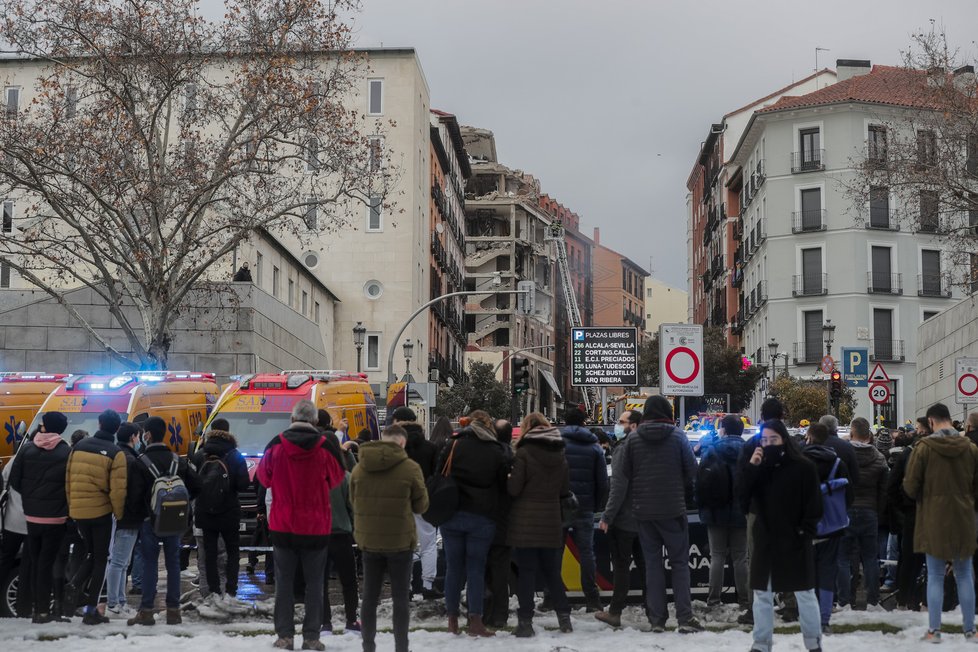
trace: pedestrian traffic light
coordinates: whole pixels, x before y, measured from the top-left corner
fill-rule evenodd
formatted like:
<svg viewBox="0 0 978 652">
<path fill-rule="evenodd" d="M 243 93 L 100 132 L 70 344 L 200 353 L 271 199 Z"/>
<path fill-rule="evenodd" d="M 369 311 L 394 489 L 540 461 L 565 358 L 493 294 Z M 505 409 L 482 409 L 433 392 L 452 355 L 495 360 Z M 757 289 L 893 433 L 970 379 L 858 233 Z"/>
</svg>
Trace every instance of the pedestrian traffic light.
<svg viewBox="0 0 978 652">
<path fill-rule="evenodd" d="M 529 390 L 529 377 L 530 373 L 528 368 L 530 363 L 529 359 L 521 357 L 513 357 L 511 361 L 511 375 L 513 391 L 518 394 Z"/>
<path fill-rule="evenodd" d="M 841 398 L 843 393 L 843 382 L 841 373 L 837 370 L 832 370 L 830 377 L 830 394 L 833 399 L 837 400 Z"/>
</svg>

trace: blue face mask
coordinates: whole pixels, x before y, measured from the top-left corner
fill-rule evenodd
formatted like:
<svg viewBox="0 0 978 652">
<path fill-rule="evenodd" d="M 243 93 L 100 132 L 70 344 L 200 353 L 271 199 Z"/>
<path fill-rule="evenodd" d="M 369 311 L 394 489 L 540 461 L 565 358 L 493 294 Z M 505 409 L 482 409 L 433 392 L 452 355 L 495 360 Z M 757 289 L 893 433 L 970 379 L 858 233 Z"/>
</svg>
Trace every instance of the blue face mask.
<svg viewBox="0 0 978 652">
<path fill-rule="evenodd" d="M 622 439 L 626 433 L 624 424 L 616 424 L 614 427 L 614 434 L 616 439 Z"/>
</svg>

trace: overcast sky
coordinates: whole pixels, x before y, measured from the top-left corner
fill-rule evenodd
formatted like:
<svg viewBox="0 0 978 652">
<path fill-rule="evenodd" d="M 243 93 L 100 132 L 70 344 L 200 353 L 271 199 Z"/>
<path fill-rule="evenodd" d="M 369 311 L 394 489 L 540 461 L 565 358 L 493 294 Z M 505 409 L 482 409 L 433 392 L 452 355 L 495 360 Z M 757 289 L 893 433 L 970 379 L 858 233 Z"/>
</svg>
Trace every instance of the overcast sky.
<svg viewBox="0 0 978 652">
<path fill-rule="evenodd" d="M 898 65 L 913 31 L 930 28 L 932 18 L 945 27 L 951 42 L 973 53 L 978 15 L 978 0 L 741 0 L 737 1 L 585 0 L 363 0 L 363 12 L 356 18 L 357 46 L 413 46 L 418 52 L 430 89 L 432 106 L 456 114 L 461 123 L 494 130 L 500 162 L 536 175 L 545 191 L 581 215 L 584 233 L 599 225 L 603 243 L 625 254 L 667 283 L 686 289 L 686 180 L 709 126 L 724 114 L 813 72 L 816 46 L 830 49 L 819 54 L 819 67 L 832 66 L 837 58 L 871 59 L 873 63 Z M 203 0 L 213 8 L 219 0 Z"/>
</svg>

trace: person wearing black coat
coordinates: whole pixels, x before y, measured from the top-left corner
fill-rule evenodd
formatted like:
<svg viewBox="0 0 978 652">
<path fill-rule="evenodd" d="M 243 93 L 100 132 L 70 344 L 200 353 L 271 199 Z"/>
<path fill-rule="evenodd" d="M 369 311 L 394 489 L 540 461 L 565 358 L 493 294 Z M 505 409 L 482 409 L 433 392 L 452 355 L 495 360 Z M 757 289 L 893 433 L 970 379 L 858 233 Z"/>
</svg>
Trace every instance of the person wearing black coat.
<svg viewBox="0 0 978 652">
<path fill-rule="evenodd" d="M 53 580 L 53 567 L 65 537 L 68 512 L 66 489 L 66 471 L 70 448 L 61 436 L 67 426 L 67 419 L 63 413 L 53 411 L 43 414 L 39 430 L 14 459 L 10 474 L 10 486 L 20 493 L 27 527 L 27 544 L 32 562 L 30 575 L 33 603 L 32 623 L 47 623 L 53 620 L 50 609 Z"/>
<path fill-rule="evenodd" d="M 754 621 L 752 650 L 770 651 L 772 642 L 774 623 L 773 592 L 793 592 L 796 598 L 805 647 L 809 650 L 821 649 L 821 632 L 818 601 L 815 594 L 816 579 L 813 543 L 823 511 L 817 472 L 813 463 L 802 455 L 781 420 L 765 421 L 761 434 L 760 445 L 754 450 L 742 474 L 739 488 L 741 503 L 748 506 L 754 522 L 751 528 L 750 586 L 754 593 L 753 609 Z"/>
<path fill-rule="evenodd" d="M 490 636 L 483 621 L 485 577 L 487 556 L 495 535 L 495 518 L 499 510 L 501 493 L 505 492 L 509 467 L 503 445 L 497 440 L 491 417 L 481 410 L 471 413 L 471 425 L 453 436 L 442 452 L 438 466 L 446 469 L 458 488 L 459 502 L 457 513 L 440 526 L 446 560 L 445 597 L 449 633 L 459 634 L 460 597 L 463 585 L 467 585 L 468 631 L 469 636 Z"/>
<path fill-rule="evenodd" d="M 901 450 L 891 449 L 894 463 L 888 478 L 887 491 L 887 502 L 896 521 L 900 539 L 900 554 L 898 560 L 896 575 L 896 584 L 897 588 L 896 601 L 898 606 L 907 608 L 912 611 L 918 611 L 921 604 L 921 592 L 918 588 L 917 581 L 925 562 L 925 555 L 913 550 L 916 514 L 916 502 L 908 497 L 902 488 L 909 459 L 920 436 L 916 434 L 909 434 Z"/>
<path fill-rule="evenodd" d="M 487 557 L 487 575 L 486 584 L 488 591 L 485 607 L 484 622 L 488 628 L 505 628 L 508 624 L 512 551 L 506 542 L 511 500 L 507 490 L 500 494 L 495 519 L 495 531 L 494 538 Z M 512 444 L 512 426 L 507 420 L 497 420 L 494 424 L 494 431 L 505 456 L 507 476 L 512 467 L 514 456 Z"/>
<path fill-rule="evenodd" d="M 232 597 L 236 596 L 240 557 L 240 530 L 241 510 L 239 494 L 248 491 L 250 482 L 247 464 L 237 447 L 237 441 L 231 433 L 219 430 L 211 430 L 207 435 L 202 449 L 198 451 L 191 464 L 200 478 L 202 492 L 196 503 L 195 524 L 203 532 L 206 580 L 210 594 L 218 596 L 222 594 L 218 564 L 218 539 L 223 540 L 226 560 L 224 593 Z M 217 478 L 219 473 L 227 477 L 222 484 L 227 486 L 228 493 L 220 497 L 213 494 L 205 484 L 209 478 Z"/>
<path fill-rule="evenodd" d="M 393 425 L 400 425 L 407 433 L 407 442 L 405 448 L 408 457 L 419 465 L 425 482 L 435 473 L 439 449 L 426 438 L 424 429 L 417 421 L 417 416 L 414 411 L 407 407 L 400 407 L 393 411 L 391 417 Z M 437 573 L 437 528 L 423 519 L 421 515 L 415 514 L 415 523 L 418 539 L 418 550 L 421 563 L 422 595 L 426 600 L 442 598 L 442 594 L 435 589 L 434 583 Z"/>
<path fill-rule="evenodd" d="M 602 611 L 599 591 L 596 582 L 596 566 L 594 552 L 594 513 L 603 509 L 607 500 L 609 485 L 606 457 L 596 435 L 584 427 L 586 416 L 583 411 L 575 408 L 565 412 L 566 426 L 560 430 L 565 444 L 565 454 L 569 467 L 571 490 L 578 499 L 579 507 L 578 515 L 569 529 L 578 550 L 581 584 L 585 596 L 587 613 Z"/>
<path fill-rule="evenodd" d="M 837 583 L 839 558 L 843 536 L 847 533 L 844 527 L 835 531 L 819 536 L 815 543 L 815 559 L 817 571 L 817 593 L 820 611 L 822 629 L 828 628 L 833 606 Z M 820 484 L 827 482 L 838 460 L 835 478 L 848 480 L 845 490 L 845 501 L 847 510 L 852 506 L 855 495 L 854 486 L 847 463 L 826 443 L 831 439 L 829 431 L 822 422 L 810 425 L 806 435 L 807 444 L 803 450 L 803 455 L 815 464 Z"/>
</svg>

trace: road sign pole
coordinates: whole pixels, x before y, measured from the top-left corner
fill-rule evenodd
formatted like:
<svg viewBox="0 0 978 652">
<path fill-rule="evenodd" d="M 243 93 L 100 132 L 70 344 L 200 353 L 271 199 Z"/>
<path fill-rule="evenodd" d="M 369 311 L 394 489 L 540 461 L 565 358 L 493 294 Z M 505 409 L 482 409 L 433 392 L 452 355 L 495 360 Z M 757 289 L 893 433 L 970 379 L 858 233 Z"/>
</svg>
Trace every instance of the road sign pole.
<svg viewBox="0 0 978 652">
<path fill-rule="evenodd" d="M 604 426 L 607 422 L 607 415 L 608 411 L 607 402 L 607 387 L 602 386 L 600 389 L 600 396 L 601 408 L 600 423 Z"/>
<path fill-rule="evenodd" d="M 680 418 L 679 427 L 685 430 L 686 418 L 685 396 L 680 396 Z"/>
</svg>

